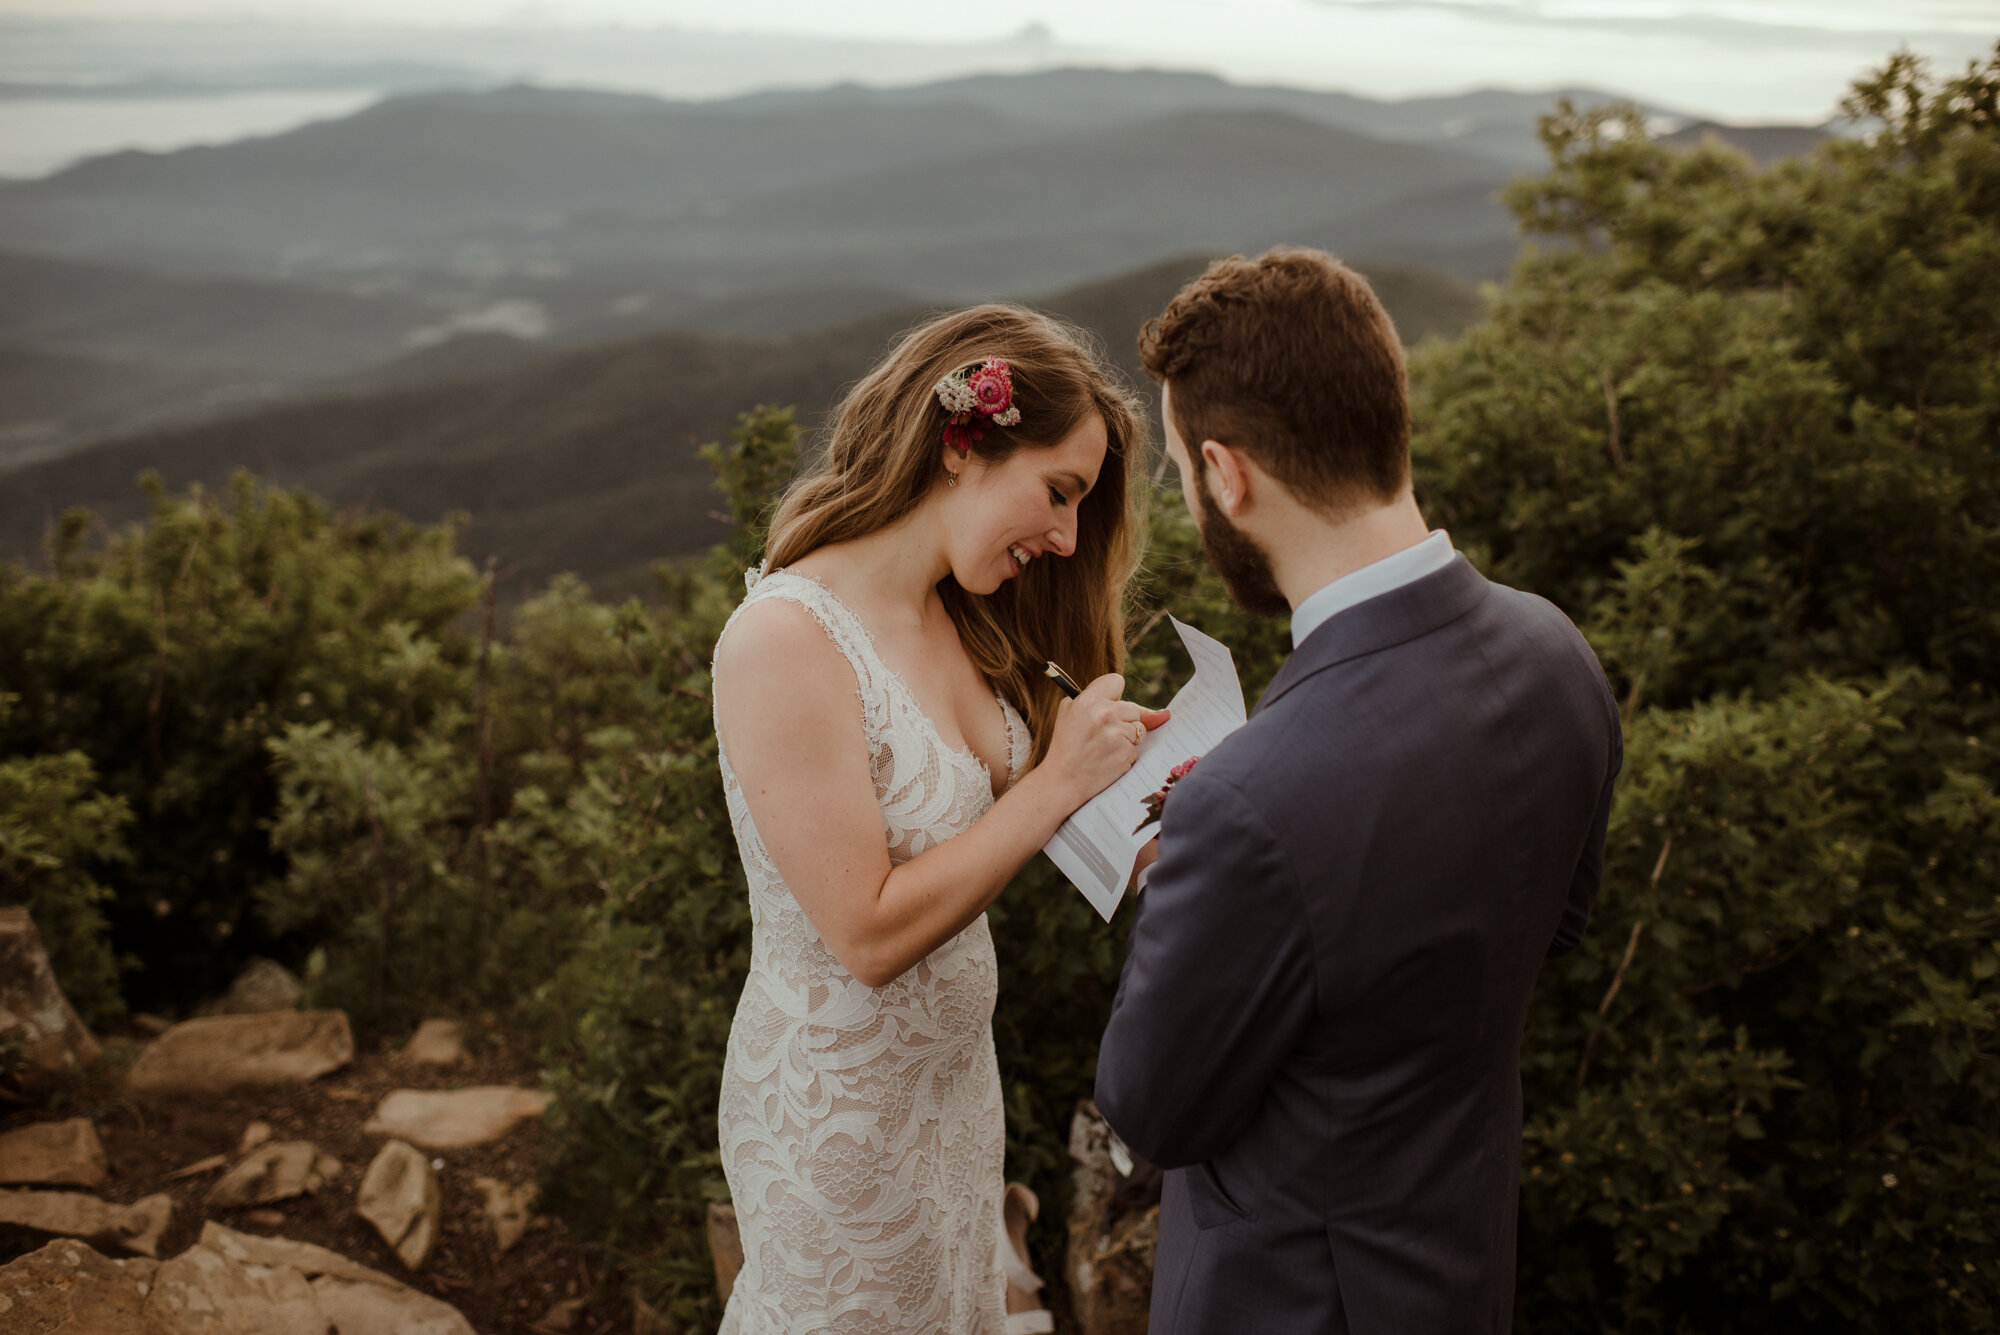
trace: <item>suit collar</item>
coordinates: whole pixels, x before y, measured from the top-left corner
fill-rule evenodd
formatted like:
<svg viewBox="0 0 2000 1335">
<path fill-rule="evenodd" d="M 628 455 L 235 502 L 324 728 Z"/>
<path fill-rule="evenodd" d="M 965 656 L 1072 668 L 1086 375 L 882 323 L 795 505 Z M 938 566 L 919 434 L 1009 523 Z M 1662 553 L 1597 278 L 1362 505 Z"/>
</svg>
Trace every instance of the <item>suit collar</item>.
<svg viewBox="0 0 2000 1335">
<path fill-rule="evenodd" d="M 1424 636 L 1467 614 L 1487 596 L 1490 585 L 1461 553 L 1442 569 L 1341 612 L 1315 629 L 1286 661 L 1267 688 L 1253 713 L 1263 710 L 1311 676 L 1336 664 Z"/>
</svg>

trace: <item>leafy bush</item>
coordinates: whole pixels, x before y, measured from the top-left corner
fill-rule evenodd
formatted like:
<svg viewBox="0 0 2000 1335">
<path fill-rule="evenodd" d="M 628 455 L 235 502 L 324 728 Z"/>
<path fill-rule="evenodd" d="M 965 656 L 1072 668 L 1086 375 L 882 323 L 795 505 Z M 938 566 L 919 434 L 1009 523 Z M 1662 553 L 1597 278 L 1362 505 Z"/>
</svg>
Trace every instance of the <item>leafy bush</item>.
<svg viewBox="0 0 2000 1335">
<path fill-rule="evenodd" d="M 1940 85 L 1905 56 L 1856 89 L 1849 108 L 1882 130 L 1764 170 L 1716 145 L 1678 154 L 1646 142 L 1636 113 L 1562 113 L 1545 126 L 1554 171 L 1510 191 L 1522 221 L 1567 243 L 1524 260 L 1482 324 L 1417 359 L 1418 474 L 1426 507 L 1497 579 L 1550 596 L 1582 623 L 1626 702 L 1628 745 L 1596 920 L 1584 946 L 1547 973 L 1530 1020 L 1520 1302 L 1523 1326 L 1537 1331 L 1794 1329 L 1965 1330 L 2000 1323 L 2000 1028 L 1996 675 L 2000 629 L 1989 592 L 2000 560 L 2000 304 L 2000 123 L 1993 114 L 2000 60 Z"/>
<path fill-rule="evenodd" d="M 0 760 L 0 905 L 26 907 L 34 921 L 59 985 L 87 1024 L 100 1024 L 122 1014 L 118 962 L 113 954 L 102 906 L 112 895 L 94 876 L 95 869 L 116 864 L 128 856 L 120 835 L 131 816 L 123 800 L 100 793 L 89 758 L 75 752 Z M 7 714 L 13 697 L 0 695 L 0 720 Z"/>
<path fill-rule="evenodd" d="M 174 498 L 151 481 L 153 521 L 113 537 L 101 553 L 85 550 L 86 515 L 66 515 L 51 545 L 51 574 L 0 563 L 0 683 L 20 700 L 0 721 L 0 759 L 77 752 L 88 759 L 104 789 L 130 808 L 130 860 L 100 873 L 113 896 L 104 905 L 116 951 L 138 963 L 126 984 L 128 997 L 142 1005 L 186 1004 L 222 990 L 246 955 L 278 951 L 253 914 L 253 890 L 282 869 L 265 833 L 278 801 L 264 743 L 293 724 L 329 723 L 375 739 L 408 740 L 454 690 L 468 650 L 451 626 L 477 598 L 477 577 L 453 551 L 451 527 L 422 529 L 390 516 L 331 516 L 311 497 L 269 490 L 240 475 L 225 502 L 199 492 Z"/>
</svg>

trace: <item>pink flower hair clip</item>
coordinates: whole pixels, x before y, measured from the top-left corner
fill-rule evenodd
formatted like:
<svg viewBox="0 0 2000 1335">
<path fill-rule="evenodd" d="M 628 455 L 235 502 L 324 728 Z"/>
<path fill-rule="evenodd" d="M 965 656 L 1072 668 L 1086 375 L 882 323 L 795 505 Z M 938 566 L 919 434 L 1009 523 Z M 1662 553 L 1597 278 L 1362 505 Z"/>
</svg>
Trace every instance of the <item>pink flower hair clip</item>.
<svg viewBox="0 0 2000 1335">
<path fill-rule="evenodd" d="M 943 432 L 943 441 L 963 456 L 968 455 L 972 444 L 983 438 L 986 423 L 1005 428 L 1021 422 L 1021 411 L 1013 402 L 1013 388 L 1010 364 L 1002 358 L 990 357 L 977 365 L 954 372 L 937 382 L 934 391 L 940 404 L 950 415 Z"/>
</svg>

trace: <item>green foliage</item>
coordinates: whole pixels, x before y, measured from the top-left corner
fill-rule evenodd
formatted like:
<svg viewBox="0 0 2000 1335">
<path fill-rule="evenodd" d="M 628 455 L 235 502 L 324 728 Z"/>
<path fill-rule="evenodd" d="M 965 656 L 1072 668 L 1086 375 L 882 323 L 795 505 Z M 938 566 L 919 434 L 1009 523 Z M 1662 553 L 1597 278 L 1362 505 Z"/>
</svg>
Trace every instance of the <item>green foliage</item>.
<svg viewBox="0 0 2000 1335">
<path fill-rule="evenodd" d="M 120 833 L 131 817 L 124 801 L 97 791 L 95 774 L 87 756 L 73 752 L 0 760 L 0 905 L 27 907 L 45 948 L 59 985 L 88 1025 L 115 1019 L 122 1011 L 118 963 L 112 951 L 102 906 L 112 895 L 93 875 L 93 870 L 123 861 L 128 855 Z M 0 721 L 8 714 L 13 697 L 0 694 Z"/>
<path fill-rule="evenodd" d="M 332 516 L 310 497 L 268 490 L 240 475 L 225 502 L 201 493 L 172 498 L 152 481 L 152 521 L 113 538 L 101 553 L 83 548 L 83 517 L 71 515 L 56 533 L 47 577 L 0 564 L 0 680 L 20 701 L 0 722 L 0 759 L 78 752 L 88 759 L 106 793 L 130 807 L 130 860 L 100 873 L 113 896 L 105 905 L 116 951 L 142 962 L 127 982 L 128 996 L 146 1005 L 180 1005 L 221 990 L 244 955 L 276 949 L 252 915 L 252 891 L 281 869 L 265 833 L 278 799 L 264 743 L 294 724 L 328 723 L 373 738 L 408 739 L 450 693 L 466 647 L 449 628 L 476 596 L 477 584 L 467 564 L 453 554 L 450 528 L 420 529 L 389 516 Z"/>
<path fill-rule="evenodd" d="M 1581 622 L 1625 702 L 1627 749 L 1597 916 L 1582 948 L 1547 970 L 1529 1023 L 1520 1295 L 1522 1325 L 1535 1331 L 1966 1330 L 2000 1323 L 1994 1220 L 2000 1213 L 2000 958 L 1995 955 L 2000 626 L 1989 591 L 2000 568 L 2000 313 L 1999 53 L 1961 79 L 1938 84 L 1906 56 L 1857 88 L 1849 110 L 1882 122 L 1880 133 L 1764 170 L 1717 146 L 1676 153 L 1647 142 L 1636 112 L 1561 113 L 1545 126 L 1554 170 L 1509 192 L 1523 223 L 1558 242 L 1525 258 L 1481 325 L 1416 357 L 1417 471 L 1425 507 L 1496 579 L 1549 596 Z"/>
</svg>

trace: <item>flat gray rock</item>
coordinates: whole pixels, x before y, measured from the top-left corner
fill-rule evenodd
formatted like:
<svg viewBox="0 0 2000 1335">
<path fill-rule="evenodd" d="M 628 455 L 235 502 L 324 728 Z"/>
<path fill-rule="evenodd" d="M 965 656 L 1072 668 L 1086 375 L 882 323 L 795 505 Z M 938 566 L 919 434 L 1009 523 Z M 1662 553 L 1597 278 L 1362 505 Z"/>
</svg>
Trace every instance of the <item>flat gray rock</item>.
<svg viewBox="0 0 2000 1335">
<path fill-rule="evenodd" d="M 211 1248 L 199 1243 L 159 1266 L 146 1302 L 145 1315 L 168 1330 L 208 1335 L 333 1335 L 332 1321 L 320 1309 L 309 1281 L 295 1269 L 238 1264 Z"/>
<path fill-rule="evenodd" d="M 305 1082 L 349 1064 L 354 1056 L 353 1039 L 346 1015 L 339 1011 L 282 1011 L 256 1014 L 201 1017 L 174 1026 L 147 1046 L 127 1076 L 126 1091 L 136 1095 L 195 1094 L 222 1092 L 243 1087 Z"/>
<path fill-rule="evenodd" d="M 64 1121 L 34 1125 L 0 1136 L 0 1184 L 96 1187 L 108 1174 L 108 1160 L 90 1119 L 75 1118 Z"/>
<path fill-rule="evenodd" d="M 212 1186 L 206 1201 L 211 1208 L 229 1208 L 270 1203 L 313 1192 L 341 1171 L 340 1160 L 319 1151 L 315 1145 L 304 1140 L 266 1143 L 240 1161 Z"/>
<path fill-rule="evenodd" d="M 0 1190 L 0 1224 L 14 1225 L 34 1231 L 82 1239 L 151 1257 L 157 1254 L 158 1243 L 172 1216 L 172 1198 L 165 1193 L 155 1194 L 130 1205 L 116 1205 L 77 1191 Z"/>
<path fill-rule="evenodd" d="M 430 1149 L 456 1148 L 492 1142 L 507 1134 L 519 1121 L 540 1117 L 554 1097 L 547 1092 L 507 1086 L 480 1086 L 451 1091 L 394 1090 L 384 1097 L 364 1131 L 390 1136 Z"/>
<path fill-rule="evenodd" d="M 441 1196 L 435 1175 L 427 1158 L 407 1143 L 392 1139 L 384 1145 L 367 1169 L 359 1189 L 356 1209 L 376 1230 L 411 1271 L 421 1269 L 438 1236 Z"/>
<path fill-rule="evenodd" d="M 483 1213 L 494 1234 L 497 1251 L 503 1254 L 519 1241 L 524 1234 L 532 1218 L 532 1207 L 537 1196 L 537 1185 L 531 1182 L 514 1187 L 492 1177 L 479 1176 L 474 1178 L 474 1185 L 484 1196 Z"/>
<path fill-rule="evenodd" d="M 410 1060 L 425 1064 L 450 1066 L 462 1063 L 468 1058 L 463 1045 L 463 1026 L 457 1021 L 438 1019 L 422 1021 L 401 1055 Z"/>
</svg>

